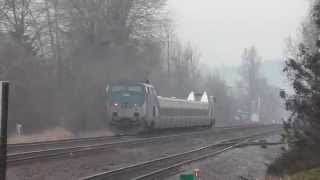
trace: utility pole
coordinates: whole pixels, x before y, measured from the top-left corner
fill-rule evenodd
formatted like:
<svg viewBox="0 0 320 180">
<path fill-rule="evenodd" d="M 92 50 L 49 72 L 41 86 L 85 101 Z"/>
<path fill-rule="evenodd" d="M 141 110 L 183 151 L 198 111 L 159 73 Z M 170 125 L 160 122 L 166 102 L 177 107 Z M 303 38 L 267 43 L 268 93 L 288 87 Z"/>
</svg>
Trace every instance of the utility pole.
<svg viewBox="0 0 320 180">
<path fill-rule="evenodd" d="M 1 81 L 0 84 L 0 119 L 1 117 L 0 122 L 0 180 L 4 180 L 6 179 L 7 151 L 7 129 L 8 111 L 9 91 L 9 82 Z"/>
<path fill-rule="evenodd" d="M 168 75 L 170 79 L 170 34 L 168 31 L 167 36 L 167 64 L 168 68 L 167 66 L 168 70 Z"/>
</svg>

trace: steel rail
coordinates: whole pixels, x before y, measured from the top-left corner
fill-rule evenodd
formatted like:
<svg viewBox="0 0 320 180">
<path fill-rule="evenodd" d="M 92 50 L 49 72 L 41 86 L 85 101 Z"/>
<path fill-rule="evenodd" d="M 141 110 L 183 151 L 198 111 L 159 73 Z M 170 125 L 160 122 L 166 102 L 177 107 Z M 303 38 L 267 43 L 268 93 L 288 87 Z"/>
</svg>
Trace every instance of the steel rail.
<svg viewBox="0 0 320 180">
<path fill-rule="evenodd" d="M 103 145 L 107 145 L 106 141 L 111 144 L 112 140 L 115 145 L 118 141 L 118 143 L 122 143 L 127 142 L 126 139 L 139 140 L 150 138 L 160 138 L 180 136 L 186 135 L 191 134 L 189 135 L 200 133 L 205 133 L 205 131 L 201 130 L 203 131 L 197 131 L 177 133 L 168 135 L 153 136 L 155 135 L 147 136 L 106 136 L 87 138 L 72 139 L 64 140 L 51 141 L 47 141 L 28 143 L 14 144 L 10 144 L 11 150 L 8 151 L 10 151 L 10 155 L 15 156 L 19 155 L 23 156 L 24 155 L 37 153 L 41 152 L 45 153 L 46 152 L 62 150 L 71 150 L 75 148 L 85 148 L 99 146 Z M 85 144 L 83 145 L 80 144 Z"/>
<path fill-rule="evenodd" d="M 57 158 L 66 157 L 73 157 L 82 153 L 86 153 L 95 151 L 104 150 L 108 148 L 114 148 L 118 147 L 135 145 L 158 142 L 170 141 L 178 137 L 183 137 L 187 135 L 202 135 L 209 132 L 209 133 L 214 132 L 210 130 L 208 131 L 200 131 L 185 133 L 174 134 L 174 135 L 159 136 L 148 138 L 143 138 L 124 140 L 120 140 L 115 142 L 111 142 L 95 144 L 88 145 L 72 146 L 59 148 L 55 148 L 42 150 L 31 151 L 20 153 L 12 153 L 7 156 L 7 162 L 9 166 L 22 164 L 23 163 L 33 161 L 53 159 Z M 248 127 L 235 128 L 227 127 L 226 129 L 237 129 L 246 128 Z"/>
<path fill-rule="evenodd" d="M 204 159 L 215 156 L 227 151 L 235 148 L 247 142 L 247 140 L 244 140 L 244 141 L 237 143 L 231 143 L 230 145 L 226 145 L 226 147 L 220 150 L 214 151 L 211 153 L 205 154 L 199 157 L 184 161 L 181 162 L 170 166 L 165 168 L 160 169 L 146 174 L 140 176 L 132 179 L 133 180 L 138 180 L 153 179 L 151 178 L 162 176 L 160 175 L 164 174 L 169 171 L 180 167 L 184 165 L 188 164 Z"/>
<path fill-rule="evenodd" d="M 81 178 L 81 180 L 102 180 L 115 179 L 119 180 L 124 179 L 135 179 L 133 178 L 142 179 L 147 179 L 156 175 L 160 174 L 164 171 L 187 164 L 191 162 L 212 156 L 218 153 L 219 154 L 225 151 L 239 146 L 242 144 L 246 143 L 251 139 L 257 138 L 269 134 L 279 131 L 280 130 L 275 130 L 253 135 L 241 137 L 239 138 L 227 139 L 214 144 L 209 145 L 189 151 L 181 153 L 175 154 L 165 157 L 131 165 L 123 167 L 113 170 L 96 174 L 88 177 Z"/>
<path fill-rule="evenodd" d="M 43 141 L 26 143 L 22 143 L 8 144 L 8 151 L 12 153 L 13 152 L 20 152 L 20 151 L 24 152 L 30 150 L 48 148 L 52 147 L 65 146 L 77 144 L 88 143 L 93 143 L 97 142 L 106 141 L 117 139 L 119 139 L 120 138 L 116 136 L 101 136 L 99 137 L 80 138 L 68 139 L 57 140 L 47 141 Z M 120 137 L 121 139 L 122 137 L 122 136 Z"/>
<path fill-rule="evenodd" d="M 128 146 L 132 145 L 150 143 L 155 142 L 161 140 L 171 140 L 172 138 L 183 137 L 187 135 L 194 135 L 207 133 L 213 131 L 209 130 L 205 131 L 200 131 L 168 135 L 152 137 L 138 138 L 133 139 L 125 140 L 119 138 L 118 141 L 113 142 L 101 143 L 86 145 L 72 146 L 72 141 L 68 142 L 69 147 L 54 148 L 42 150 L 38 150 L 30 151 L 19 153 L 12 153 L 8 154 L 7 164 L 11 165 L 15 165 L 34 160 L 38 160 L 51 159 L 61 157 L 74 156 L 80 153 L 86 153 L 84 152 L 103 150 L 103 149 L 112 148 L 123 146 Z M 80 142 L 86 142 L 84 140 Z M 78 140 L 75 141 L 78 142 Z M 62 141 L 65 142 L 67 141 Z"/>
<path fill-rule="evenodd" d="M 101 141 L 110 140 L 117 138 L 132 137 L 140 137 L 138 136 L 128 136 L 124 135 L 122 136 L 105 136 L 91 137 L 83 138 L 63 139 L 59 140 L 41 141 L 36 142 L 20 143 L 14 143 L 8 144 L 8 150 L 9 152 L 22 151 L 26 151 L 26 149 L 37 148 L 41 148 L 49 146 L 58 147 L 56 146 L 67 145 L 77 143 L 99 142 Z M 214 129 L 224 130 L 225 129 L 235 129 L 253 127 L 259 127 L 257 126 L 240 125 L 236 126 L 223 126 L 215 127 Z"/>
<path fill-rule="evenodd" d="M 168 167 L 157 170 L 140 176 L 132 179 L 133 180 L 149 180 L 158 178 L 162 176 L 169 176 L 167 175 L 171 172 L 170 171 L 177 172 L 179 171 L 178 167 L 179 168 L 187 164 L 190 164 L 194 162 L 212 157 L 216 156 L 229 150 L 231 150 L 235 148 L 247 146 L 262 145 L 281 145 L 285 143 L 280 142 L 272 143 L 264 142 L 254 143 L 256 142 L 251 143 L 247 141 L 251 141 L 249 139 L 245 140 L 244 140 L 238 143 L 225 143 L 226 148 L 209 153 L 193 159 L 188 160 L 172 165 Z"/>
</svg>

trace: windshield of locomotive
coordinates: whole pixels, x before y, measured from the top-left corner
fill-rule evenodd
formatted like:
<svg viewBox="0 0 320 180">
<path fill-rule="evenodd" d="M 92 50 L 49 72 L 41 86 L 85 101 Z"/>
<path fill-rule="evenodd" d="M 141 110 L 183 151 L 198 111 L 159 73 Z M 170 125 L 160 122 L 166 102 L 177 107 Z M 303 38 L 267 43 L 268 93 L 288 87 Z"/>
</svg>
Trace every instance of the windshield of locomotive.
<svg viewBox="0 0 320 180">
<path fill-rule="evenodd" d="M 121 84 L 119 85 L 112 85 L 109 92 L 110 100 L 114 103 L 125 103 L 142 105 L 144 103 L 145 95 L 145 91 L 143 86 L 141 85 L 129 85 Z"/>
</svg>

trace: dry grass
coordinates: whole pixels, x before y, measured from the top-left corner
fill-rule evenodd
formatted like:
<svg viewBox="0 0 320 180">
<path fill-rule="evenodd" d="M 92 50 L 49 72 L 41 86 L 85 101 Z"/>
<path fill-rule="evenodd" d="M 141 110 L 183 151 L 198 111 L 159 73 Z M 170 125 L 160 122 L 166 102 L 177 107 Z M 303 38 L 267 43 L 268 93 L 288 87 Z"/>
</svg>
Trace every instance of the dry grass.
<svg viewBox="0 0 320 180">
<path fill-rule="evenodd" d="M 279 177 L 273 176 L 267 176 L 266 175 L 265 180 L 283 180 Z"/>
<path fill-rule="evenodd" d="M 8 143 L 27 143 L 32 142 L 47 141 L 54 140 L 67 139 L 74 138 L 74 135 L 69 131 L 63 128 L 55 128 L 53 129 L 47 130 L 40 133 L 30 135 L 22 136 L 16 136 L 18 135 L 10 136 L 8 139 Z"/>
<path fill-rule="evenodd" d="M 12 144 L 15 143 L 28 143 L 32 142 L 49 141 L 65 139 L 78 138 L 94 137 L 105 136 L 112 136 L 113 134 L 110 130 L 106 129 L 94 131 L 80 133 L 76 135 L 75 135 L 71 132 L 63 128 L 59 127 L 56 128 L 47 130 L 46 130 L 40 133 L 33 134 L 31 135 L 19 136 L 15 135 L 8 138 L 8 143 Z"/>
</svg>

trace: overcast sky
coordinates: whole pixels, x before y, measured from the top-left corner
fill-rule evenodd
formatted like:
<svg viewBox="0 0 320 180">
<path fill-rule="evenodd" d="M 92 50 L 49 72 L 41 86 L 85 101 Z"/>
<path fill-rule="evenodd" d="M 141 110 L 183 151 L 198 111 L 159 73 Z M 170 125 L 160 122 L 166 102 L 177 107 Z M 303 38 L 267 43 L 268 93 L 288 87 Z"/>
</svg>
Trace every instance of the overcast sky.
<svg viewBox="0 0 320 180">
<path fill-rule="evenodd" d="M 190 41 L 201 51 L 202 57 L 202 63 L 213 65 L 235 65 L 239 63 L 241 54 L 244 48 L 254 45 L 256 46 L 260 55 L 266 60 L 283 59 L 284 53 L 284 41 L 288 36 L 297 34 L 297 30 L 301 22 L 307 13 L 308 5 L 308 0 L 169 0 L 169 6 L 175 21 L 178 34 L 183 41 Z"/>
</svg>

